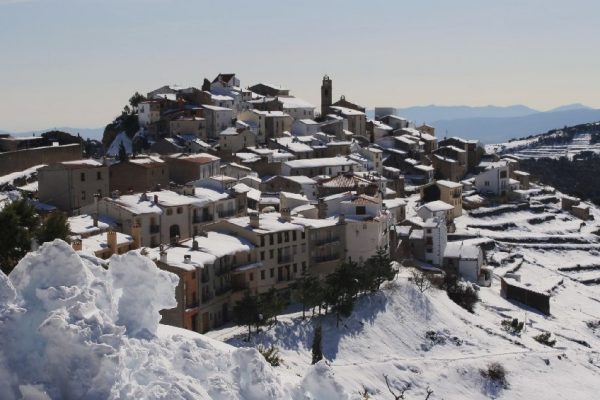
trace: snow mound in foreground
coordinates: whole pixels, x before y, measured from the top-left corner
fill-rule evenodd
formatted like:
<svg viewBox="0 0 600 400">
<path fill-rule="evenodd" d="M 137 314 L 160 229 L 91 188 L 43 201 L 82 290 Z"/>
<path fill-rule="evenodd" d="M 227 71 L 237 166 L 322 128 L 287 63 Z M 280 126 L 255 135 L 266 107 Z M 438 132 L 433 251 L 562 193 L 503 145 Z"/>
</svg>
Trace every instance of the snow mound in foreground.
<svg viewBox="0 0 600 400">
<path fill-rule="evenodd" d="M 307 390 L 292 385 L 283 377 L 278 377 L 256 349 L 237 349 L 194 333 L 159 325 L 159 310 L 175 307 L 174 292 L 178 277 L 158 269 L 149 259 L 134 252 L 111 258 L 107 269 L 92 257 L 81 258 L 66 242 L 58 240 L 44 245 L 38 251 L 28 254 L 8 277 L 0 272 L 0 392 L 5 400 L 24 398 L 33 399 L 83 398 L 90 399 L 122 398 L 215 399 L 290 399 L 322 398 L 315 383 L 324 388 L 326 399 L 347 398 L 325 365 L 317 365 L 304 380 Z"/>
</svg>

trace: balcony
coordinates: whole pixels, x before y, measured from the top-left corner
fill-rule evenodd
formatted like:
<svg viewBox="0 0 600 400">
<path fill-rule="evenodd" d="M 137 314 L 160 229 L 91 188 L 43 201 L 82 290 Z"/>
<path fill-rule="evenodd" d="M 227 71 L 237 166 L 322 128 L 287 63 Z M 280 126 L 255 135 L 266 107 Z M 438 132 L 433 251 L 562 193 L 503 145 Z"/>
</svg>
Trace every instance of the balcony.
<svg viewBox="0 0 600 400">
<path fill-rule="evenodd" d="M 206 215 L 194 215 L 192 219 L 192 222 L 196 224 L 199 223 L 211 222 L 213 218 L 212 219 L 212 215 L 208 215 L 210 214 Z"/>
<path fill-rule="evenodd" d="M 282 255 L 284 256 L 279 256 L 277 259 L 279 264 L 281 264 L 290 263 L 292 260 L 292 256 L 290 255 Z"/>
<path fill-rule="evenodd" d="M 219 218 L 229 218 L 235 216 L 235 210 L 221 210 L 223 211 L 218 211 L 217 214 Z"/>
<path fill-rule="evenodd" d="M 340 259 L 340 257 L 338 254 L 334 254 L 332 255 L 328 255 L 315 257 L 314 256 L 313 261 L 315 264 L 328 262 L 341 260 Z"/>
<path fill-rule="evenodd" d="M 156 234 L 160 232 L 160 225 L 152 224 L 154 225 L 150 225 L 150 234 Z"/>
<path fill-rule="evenodd" d="M 327 238 L 315 240 L 314 243 L 315 246 L 336 245 L 339 245 L 339 238 L 335 237 L 333 238 Z"/>
</svg>

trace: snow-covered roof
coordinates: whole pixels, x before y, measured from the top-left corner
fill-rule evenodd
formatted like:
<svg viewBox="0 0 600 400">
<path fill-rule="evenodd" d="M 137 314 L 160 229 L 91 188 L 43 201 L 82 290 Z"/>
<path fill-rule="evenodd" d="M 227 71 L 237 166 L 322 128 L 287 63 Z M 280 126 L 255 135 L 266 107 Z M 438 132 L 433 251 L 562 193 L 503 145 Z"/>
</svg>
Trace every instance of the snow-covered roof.
<svg viewBox="0 0 600 400">
<path fill-rule="evenodd" d="M 103 232 L 96 235 L 94 235 L 81 239 L 82 245 L 82 250 L 89 252 L 94 253 L 105 250 L 109 248 L 107 238 L 107 232 Z M 117 245 L 120 245 L 128 243 L 133 243 L 133 237 L 119 232 L 114 232 L 116 233 Z"/>
<path fill-rule="evenodd" d="M 59 164 L 70 167 L 99 167 L 104 165 L 102 163 L 92 159 L 80 159 L 82 160 L 64 161 Z"/>
<path fill-rule="evenodd" d="M 70 231 L 73 235 L 78 235 L 89 234 L 95 232 L 99 232 L 108 229 L 110 226 L 116 224 L 113 220 L 105 216 L 101 215 L 98 217 L 98 221 L 97 226 L 94 226 L 93 219 L 92 215 L 85 214 L 74 216 L 68 218 L 68 220 Z"/>
<path fill-rule="evenodd" d="M 248 216 L 228 219 L 227 221 L 230 223 L 254 232 L 263 234 L 264 233 L 270 233 L 289 230 L 301 230 L 303 229 L 301 225 L 286 221 L 282 219 L 280 213 L 261 213 L 259 216 L 259 227 L 255 228 L 250 225 L 250 217 Z"/>
<path fill-rule="evenodd" d="M 220 111 L 222 112 L 229 111 L 233 112 L 234 111 L 230 108 L 222 107 L 211 105 L 203 104 L 202 107 L 208 110 L 215 111 Z"/>
<path fill-rule="evenodd" d="M 304 185 L 313 185 L 317 183 L 315 180 L 309 177 L 302 175 L 296 175 L 294 176 L 281 176 L 285 179 L 290 180 L 299 184 Z"/>
<path fill-rule="evenodd" d="M 481 250 L 479 246 L 469 243 L 462 241 L 452 241 L 448 242 L 444 251 L 444 257 L 449 258 L 456 258 L 466 260 L 474 260 L 478 259 L 479 254 Z"/>
<path fill-rule="evenodd" d="M 462 184 L 455 182 L 447 180 L 438 180 L 435 182 L 439 185 L 453 189 L 454 188 L 461 188 L 462 186 Z"/>
<path fill-rule="evenodd" d="M 348 108 L 340 106 L 331 106 L 330 108 L 338 111 L 344 115 L 353 116 L 362 115 L 366 115 L 363 112 Z"/>
<path fill-rule="evenodd" d="M 346 157 L 336 156 L 337 157 L 320 158 L 304 159 L 289 161 L 285 163 L 288 167 L 293 168 L 313 168 L 333 166 L 344 166 L 357 165 L 354 161 L 347 159 Z"/>
<path fill-rule="evenodd" d="M 302 108 L 309 108 L 313 109 L 316 107 L 310 103 L 309 102 L 299 98 L 291 96 L 278 96 L 278 100 L 283 104 L 283 108 L 285 109 Z"/>
<path fill-rule="evenodd" d="M 455 207 L 445 202 L 440 200 L 436 200 L 425 204 L 420 208 L 424 208 L 432 212 L 446 211 L 451 210 Z"/>
</svg>

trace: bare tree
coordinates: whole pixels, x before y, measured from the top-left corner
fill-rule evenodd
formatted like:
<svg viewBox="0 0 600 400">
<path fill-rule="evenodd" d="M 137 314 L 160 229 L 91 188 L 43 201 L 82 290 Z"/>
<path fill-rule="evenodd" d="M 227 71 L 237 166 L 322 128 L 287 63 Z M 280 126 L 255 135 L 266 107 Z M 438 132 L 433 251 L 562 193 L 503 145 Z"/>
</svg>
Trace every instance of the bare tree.
<svg viewBox="0 0 600 400">
<path fill-rule="evenodd" d="M 397 393 L 393 390 L 392 389 L 388 379 L 388 375 L 384 375 L 385 381 L 388 389 L 390 393 L 394 396 L 394 400 L 396 400 L 405 399 L 404 395 L 406 391 L 410 389 L 411 388 L 411 384 L 409 383 L 405 386 Z"/>
<path fill-rule="evenodd" d="M 407 391 L 411 389 L 411 383 L 406 384 L 404 387 L 399 390 L 394 390 L 391 386 L 387 375 L 384 375 L 385 381 L 388 389 L 390 393 L 394 396 L 394 400 L 402 400 L 406 398 L 404 396 Z M 435 392 L 428 386 L 426 390 L 426 395 L 425 400 L 429 400 L 430 396 Z M 364 399 L 369 399 L 367 389 L 365 387 L 364 392 L 360 392 L 362 396 L 368 396 Z"/>
<path fill-rule="evenodd" d="M 421 272 L 416 269 L 413 269 L 412 274 L 412 279 L 415 284 L 421 293 L 423 293 L 432 287 L 432 285 L 426 274 Z"/>
</svg>

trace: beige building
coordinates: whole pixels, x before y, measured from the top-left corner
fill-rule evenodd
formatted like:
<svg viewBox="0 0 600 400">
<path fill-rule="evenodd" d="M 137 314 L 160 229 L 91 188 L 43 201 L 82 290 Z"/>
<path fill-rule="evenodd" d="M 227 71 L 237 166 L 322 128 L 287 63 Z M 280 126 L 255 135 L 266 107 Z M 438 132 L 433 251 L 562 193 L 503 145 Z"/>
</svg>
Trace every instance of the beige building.
<svg viewBox="0 0 600 400">
<path fill-rule="evenodd" d="M 206 122 L 204 118 L 193 116 L 181 116 L 169 122 L 169 127 L 170 135 L 174 136 L 182 134 L 187 134 L 196 136 L 197 138 L 206 139 Z"/>
<path fill-rule="evenodd" d="M 255 135 L 258 143 L 268 143 L 270 139 L 281 137 L 285 131 L 290 131 L 293 121 L 292 117 L 284 112 L 280 111 L 262 111 L 253 109 L 240 113 L 238 119 L 248 124 Z"/>
<path fill-rule="evenodd" d="M 94 195 L 107 195 L 109 191 L 109 178 L 108 167 L 96 161 L 87 159 L 85 160 L 68 161 L 50 165 L 38 169 L 38 183 L 39 181 L 38 197 L 41 202 L 50 204 L 55 206 L 61 210 L 70 213 L 77 213 L 81 208 L 94 202 Z"/>
<path fill-rule="evenodd" d="M 202 231 L 204 226 L 224 218 L 246 215 L 247 205 L 246 193 L 237 193 L 231 190 L 214 190 L 209 188 L 195 187 L 187 187 L 182 194 L 167 190 L 128 195 L 117 195 L 113 197 L 100 199 L 97 203 L 86 207 L 86 212 L 95 215 L 107 216 L 116 222 L 121 228 L 124 233 L 132 234 L 132 228 L 135 223 L 141 227 L 140 240 L 142 246 L 151 247 L 175 242 L 192 237 Z"/>
<path fill-rule="evenodd" d="M 211 229 L 222 232 L 231 234 L 249 241 L 255 246 L 256 258 L 256 263 L 232 271 L 233 301 L 239 300 L 247 290 L 253 295 L 265 293 L 272 288 L 279 290 L 288 291 L 291 283 L 296 279 L 308 268 L 309 260 L 308 240 L 303 226 L 292 222 L 289 214 L 269 213 L 260 214 L 254 213 L 246 217 L 224 220 L 212 226 Z"/>
<path fill-rule="evenodd" d="M 161 188 L 165 189 L 169 187 L 169 173 L 168 164 L 158 157 L 150 156 L 151 157 L 135 158 L 130 159 L 126 162 L 121 162 L 114 164 L 109 167 L 110 184 L 110 191 L 118 190 L 122 193 L 150 191 L 157 190 Z"/>
<path fill-rule="evenodd" d="M 175 246 L 162 248 L 157 264 L 160 268 L 177 274 L 180 278 L 175 294 L 178 306 L 172 309 L 161 311 L 163 323 L 188 329 L 202 333 L 226 323 L 230 320 L 232 303 L 231 298 L 232 291 L 231 270 L 252 267 L 255 263 L 253 245 L 245 239 L 211 231 L 179 243 Z"/>
<path fill-rule="evenodd" d="M 122 254 L 140 247 L 140 226 L 133 226 L 133 235 L 128 235 L 111 230 L 83 238 L 77 238 L 72 241 L 72 246 L 75 251 L 82 251 L 94 254 L 97 258 L 107 259 L 116 254 Z"/>
<path fill-rule="evenodd" d="M 256 136 L 248 129 L 242 129 L 231 127 L 219 133 L 219 148 L 221 153 L 226 154 L 236 153 L 247 147 L 254 147 L 256 144 Z"/>
<path fill-rule="evenodd" d="M 462 215 L 462 184 L 446 180 L 439 180 L 430 184 L 423 186 L 420 191 L 421 195 L 421 200 L 425 203 L 440 200 L 452 206 L 453 206 L 452 215 L 452 219 L 453 219 Z"/>
<path fill-rule="evenodd" d="M 349 108 L 338 106 L 333 106 L 329 108 L 332 112 L 348 121 L 348 130 L 356 135 L 366 137 L 366 115 L 364 112 Z"/>
<path fill-rule="evenodd" d="M 176 154 L 168 156 L 164 158 L 169 168 L 169 176 L 172 181 L 179 184 L 185 184 L 189 182 L 207 178 L 220 173 L 220 158 L 207 153 L 200 153 L 196 154 Z"/>
</svg>

